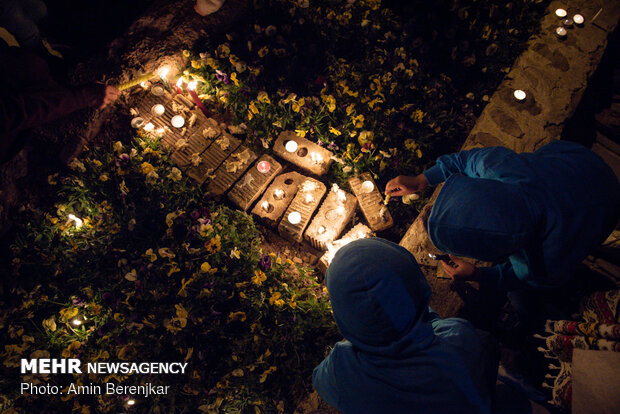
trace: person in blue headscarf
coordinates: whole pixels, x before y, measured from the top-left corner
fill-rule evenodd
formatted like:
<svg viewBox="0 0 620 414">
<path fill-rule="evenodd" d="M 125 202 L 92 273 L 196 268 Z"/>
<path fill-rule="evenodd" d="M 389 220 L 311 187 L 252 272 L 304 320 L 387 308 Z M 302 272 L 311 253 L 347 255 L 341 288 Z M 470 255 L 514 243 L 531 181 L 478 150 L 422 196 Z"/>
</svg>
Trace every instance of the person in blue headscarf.
<svg viewBox="0 0 620 414">
<path fill-rule="evenodd" d="M 415 177 L 399 176 L 386 185 L 386 192 L 392 195 L 405 195 L 445 182 L 432 208 L 427 227 L 431 241 L 439 249 L 452 255 L 499 263 L 493 267 L 475 268 L 462 260 L 455 258 L 456 268 L 442 263 L 447 273 L 456 279 L 495 280 L 505 291 L 553 288 L 561 286 L 572 276 L 580 262 L 613 231 L 620 217 L 620 185 L 612 170 L 598 155 L 578 144 L 565 141 L 556 141 L 542 147 L 535 152 L 518 154 L 504 147 L 479 148 L 439 157 L 435 166 Z"/>
<path fill-rule="evenodd" d="M 404 248 L 386 240 L 373 238 L 354 241 L 338 250 L 327 271 L 326 283 L 336 324 L 345 340 L 336 344 L 329 354 L 313 371 L 313 385 L 323 400 L 344 414 L 351 413 L 490 413 L 497 368 L 496 348 L 488 336 L 477 330 L 468 322 L 459 318 L 442 319 L 429 308 L 430 289 L 414 257 Z"/>
</svg>

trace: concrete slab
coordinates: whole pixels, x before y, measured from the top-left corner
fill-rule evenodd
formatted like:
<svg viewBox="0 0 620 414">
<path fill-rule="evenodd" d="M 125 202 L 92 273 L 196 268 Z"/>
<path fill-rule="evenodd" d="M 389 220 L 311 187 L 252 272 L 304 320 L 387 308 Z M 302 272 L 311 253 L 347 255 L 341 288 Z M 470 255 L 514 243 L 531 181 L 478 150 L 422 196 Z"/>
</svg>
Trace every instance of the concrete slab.
<svg viewBox="0 0 620 414">
<path fill-rule="evenodd" d="M 269 155 L 264 154 L 258 160 L 234 186 L 232 190 L 229 192 L 228 197 L 232 202 L 244 211 L 247 211 L 250 206 L 258 199 L 265 190 L 269 184 L 283 169 L 282 165 Z M 265 162 L 269 163 L 269 170 L 265 172 L 258 171 L 257 165 L 264 165 Z"/>
<path fill-rule="evenodd" d="M 293 131 L 283 131 L 276 140 L 273 146 L 273 150 L 277 155 L 308 172 L 320 176 L 326 173 L 333 161 L 331 157 L 334 156 L 332 152 L 306 139 L 299 136 Z M 296 143 L 291 147 L 286 147 L 289 142 Z"/>
</svg>

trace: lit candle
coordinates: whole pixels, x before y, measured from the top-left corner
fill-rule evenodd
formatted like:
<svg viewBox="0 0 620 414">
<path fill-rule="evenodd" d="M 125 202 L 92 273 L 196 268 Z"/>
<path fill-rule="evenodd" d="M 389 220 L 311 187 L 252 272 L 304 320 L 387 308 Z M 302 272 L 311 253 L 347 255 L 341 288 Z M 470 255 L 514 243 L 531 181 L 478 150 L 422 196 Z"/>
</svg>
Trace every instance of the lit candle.
<svg viewBox="0 0 620 414">
<path fill-rule="evenodd" d="M 308 193 L 308 194 L 305 195 L 305 203 L 308 204 L 313 203 L 315 200 L 313 196 L 313 195 Z"/>
<path fill-rule="evenodd" d="M 72 214 L 68 214 L 67 219 L 68 217 L 68 221 L 73 221 L 75 224 L 76 229 L 77 229 L 81 228 L 83 224 L 83 220 L 79 218 Z"/>
<path fill-rule="evenodd" d="M 209 116 L 209 113 L 206 108 L 202 102 L 199 98 L 196 92 L 197 81 L 193 81 L 189 83 L 187 87 L 188 91 L 194 102 L 206 116 Z"/>
<path fill-rule="evenodd" d="M 134 399 L 131 399 L 127 400 L 127 405 L 129 406 L 133 406 L 135 404 L 135 400 Z"/>
<path fill-rule="evenodd" d="M 270 205 L 268 201 L 264 201 L 261 205 L 261 208 L 266 211 L 268 211 L 270 206 Z"/>
<path fill-rule="evenodd" d="M 176 128 L 182 128 L 185 123 L 185 119 L 180 115 L 174 115 L 176 116 L 172 117 L 171 122 L 172 126 Z"/>
<path fill-rule="evenodd" d="M 160 104 L 155 104 L 157 105 L 153 105 L 151 109 L 151 113 L 156 116 L 160 116 L 164 114 L 165 110 L 165 109 L 164 105 Z"/>
<path fill-rule="evenodd" d="M 520 102 L 524 101 L 526 98 L 526 93 L 522 90 L 515 90 L 513 93 L 515 99 Z"/>
<path fill-rule="evenodd" d="M 151 88 L 151 93 L 156 96 L 162 96 L 164 93 L 164 89 L 162 86 L 156 85 Z"/>
<path fill-rule="evenodd" d="M 374 189 L 374 185 L 371 181 L 367 180 L 368 181 L 364 181 L 361 186 L 361 189 L 363 193 L 371 193 Z"/>
<path fill-rule="evenodd" d="M 143 129 L 147 132 L 151 132 L 153 131 L 155 127 L 153 126 L 155 125 L 150 122 L 146 124 Z"/>
<path fill-rule="evenodd" d="M 580 14 L 576 14 L 573 16 L 573 20 L 575 24 L 579 26 L 583 25 L 585 20 L 583 16 Z"/>
<path fill-rule="evenodd" d="M 183 92 L 182 87 L 183 83 L 183 79 L 181 78 L 179 78 L 176 83 L 175 85 L 175 89 L 177 94 L 182 94 Z"/>
<path fill-rule="evenodd" d="M 562 39 L 566 37 L 567 35 L 567 30 L 563 27 L 557 27 L 555 31 L 556 35 L 560 38 Z"/>
<path fill-rule="evenodd" d="M 141 117 L 136 117 L 131 120 L 131 125 L 132 127 L 137 129 L 143 127 L 145 122 L 144 119 Z"/>
<path fill-rule="evenodd" d="M 290 140 L 285 144 L 285 148 L 287 152 L 292 153 L 296 152 L 298 148 L 298 145 L 296 141 Z"/>
<path fill-rule="evenodd" d="M 280 200 L 280 199 L 284 198 L 284 194 L 285 194 L 283 190 L 281 189 L 275 189 L 274 193 L 274 197 L 276 200 Z"/>
<path fill-rule="evenodd" d="M 323 157 L 319 154 L 315 152 L 313 152 L 310 154 L 312 162 L 315 164 L 319 164 L 323 162 Z"/>
<path fill-rule="evenodd" d="M 162 127 L 161 127 L 156 130 L 155 131 L 155 132 L 158 137 L 162 137 L 164 135 L 165 131 L 166 130 Z"/>
<path fill-rule="evenodd" d="M 260 161 L 257 165 L 257 170 L 261 173 L 265 174 L 269 172 L 271 167 L 269 162 L 267 161 Z"/>
<path fill-rule="evenodd" d="M 296 225 L 300 223 L 301 221 L 301 214 L 298 212 L 291 212 L 288 216 L 288 220 L 290 224 Z"/>
<path fill-rule="evenodd" d="M 325 227 L 321 225 L 318 229 L 318 233 L 321 234 L 325 233 L 326 229 Z"/>
<path fill-rule="evenodd" d="M 160 78 L 164 86 L 167 90 L 170 90 L 170 87 L 167 78 L 168 73 L 170 72 L 170 68 L 168 66 L 164 66 L 158 70 Z"/>
<path fill-rule="evenodd" d="M 572 27 L 573 23 L 573 20 L 569 18 L 567 18 L 562 21 L 563 25 L 567 27 Z"/>
<path fill-rule="evenodd" d="M 341 216 L 343 216 L 344 215 L 346 210 L 344 206 L 338 206 L 336 210 L 337 213 Z"/>
<path fill-rule="evenodd" d="M 560 9 L 556 9 L 555 13 L 557 17 L 561 18 L 566 17 L 567 13 L 568 12 L 564 9 L 558 8 Z"/>
</svg>

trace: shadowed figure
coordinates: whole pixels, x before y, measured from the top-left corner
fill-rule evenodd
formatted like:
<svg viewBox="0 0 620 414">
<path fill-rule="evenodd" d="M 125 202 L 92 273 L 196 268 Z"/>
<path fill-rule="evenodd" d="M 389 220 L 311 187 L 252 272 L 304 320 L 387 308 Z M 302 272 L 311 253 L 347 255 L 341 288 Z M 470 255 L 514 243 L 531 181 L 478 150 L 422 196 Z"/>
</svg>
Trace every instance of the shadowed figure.
<svg viewBox="0 0 620 414">
<path fill-rule="evenodd" d="M 336 344 L 327 358 L 313 372 L 313 384 L 322 398 L 343 413 L 487 413 L 491 412 L 491 398 L 497 370 L 496 348 L 487 334 L 475 330 L 469 322 L 458 318 L 442 319 L 429 308 L 430 289 L 413 256 L 404 248 L 385 240 L 374 238 L 355 241 L 340 249 L 328 269 L 326 279 L 335 320 L 345 340 Z"/>
</svg>

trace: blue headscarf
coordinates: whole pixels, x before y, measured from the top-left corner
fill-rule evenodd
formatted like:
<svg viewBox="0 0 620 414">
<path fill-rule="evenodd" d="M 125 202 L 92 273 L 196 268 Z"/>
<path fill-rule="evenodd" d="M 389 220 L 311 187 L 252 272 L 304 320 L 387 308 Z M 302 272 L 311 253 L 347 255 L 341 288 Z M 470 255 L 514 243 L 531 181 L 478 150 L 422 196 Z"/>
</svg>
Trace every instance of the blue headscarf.
<svg viewBox="0 0 620 414">
<path fill-rule="evenodd" d="M 428 308 L 430 289 L 414 258 L 406 249 L 385 240 L 375 238 L 355 241 L 340 249 L 328 269 L 326 280 L 335 320 L 346 341 L 339 342 L 324 361 L 314 370 L 313 383 L 322 398 L 343 413 L 409 413 L 413 412 L 470 413 L 490 412 L 489 382 L 483 373 L 487 360 L 476 332 L 468 322 L 457 318 L 442 320 Z"/>
</svg>

